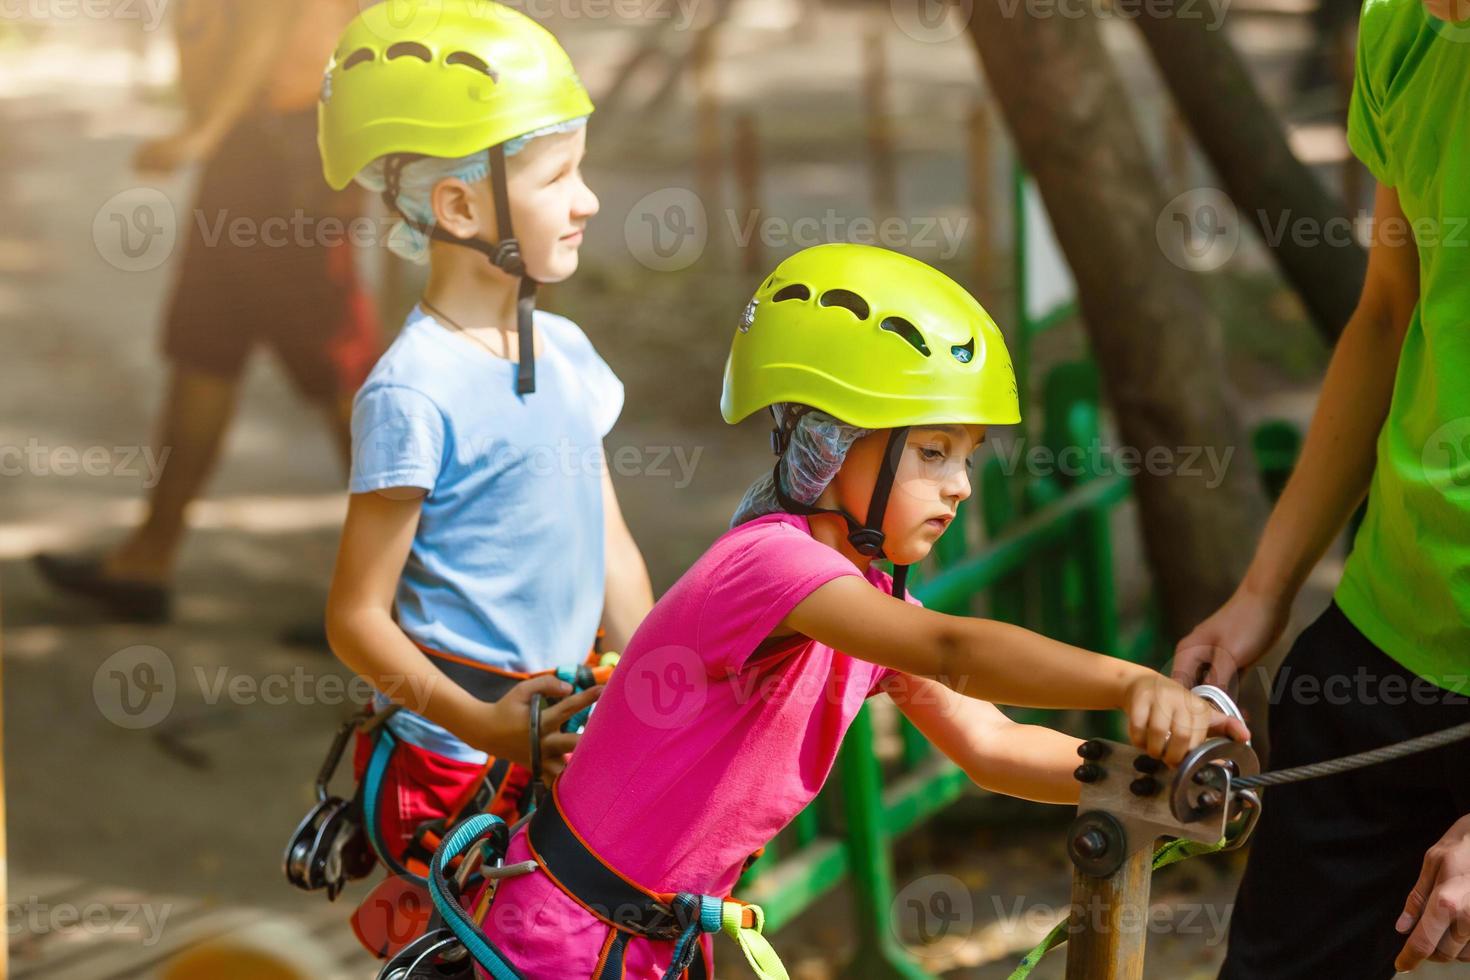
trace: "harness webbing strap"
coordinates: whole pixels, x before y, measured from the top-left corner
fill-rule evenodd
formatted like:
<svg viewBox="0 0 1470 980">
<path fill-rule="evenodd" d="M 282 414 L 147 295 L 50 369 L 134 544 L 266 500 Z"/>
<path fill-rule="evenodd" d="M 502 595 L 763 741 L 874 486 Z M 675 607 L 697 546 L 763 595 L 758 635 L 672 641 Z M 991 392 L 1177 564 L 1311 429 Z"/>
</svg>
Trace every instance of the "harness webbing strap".
<svg viewBox="0 0 1470 980">
<path fill-rule="evenodd" d="M 620 930 L 609 929 L 597 967 L 597 971 L 592 980 L 624 980 L 626 947 L 630 935 Z"/>
<path fill-rule="evenodd" d="M 420 879 L 394 858 L 381 838 L 379 814 L 384 778 L 390 760 L 398 744 L 397 740 L 385 724 L 378 729 L 372 752 L 365 772 L 361 789 L 363 796 L 364 829 L 372 846 L 380 861 L 395 874 L 415 880 Z"/>
<path fill-rule="evenodd" d="M 617 928 L 660 940 L 676 940 L 686 923 L 676 922 L 671 907 L 660 902 L 656 895 L 633 884 L 611 868 L 578 836 L 565 819 L 555 787 L 553 787 L 548 803 L 538 808 L 528 824 L 527 842 L 542 868 L 562 890 L 604 922 Z"/>
<path fill-rule="evenodd" d="M 517 684 L 524 679 L 487 670 L 430 651 L 426 651 L 432 664 L 451 681 L 479 700 L 492 703 L 500 700 Z"/>
<path fill-rule="evenodd" d="M 788 975 L 763 933 L 764 915 L 761 908 L 714 896 L 689 893 L 658 895 L 634 883 L 606 863 L 568 824 L 554 786 L 547 802 L 530 817 L 526 840 L 540 867 L 563 892 L 594 916 L 621 932 L 676 944 L 665 980 L 676 980 L 686 974 L 695 979 L 705 972 L 701 934 L 723 931 L 736 941 L 760 980 L 788 980 Z"/>
<path fill-rule="evenodd" d="M 493 815 L 481 814 L 470 818 L 453 831 L 436 853 L 430 867 L 428 882 L 431 899 L 450 930 L 464 945 L 479 966 L 495 980 L 528 980 L 525 976 L 510 963 L 471 920 L 451 888 L 444 870 L 447 863 L 458 857 L 486 835 L 498 836 L 498 857 L 503 857 L 507 832 L 504 822 Z"/>
</svg>

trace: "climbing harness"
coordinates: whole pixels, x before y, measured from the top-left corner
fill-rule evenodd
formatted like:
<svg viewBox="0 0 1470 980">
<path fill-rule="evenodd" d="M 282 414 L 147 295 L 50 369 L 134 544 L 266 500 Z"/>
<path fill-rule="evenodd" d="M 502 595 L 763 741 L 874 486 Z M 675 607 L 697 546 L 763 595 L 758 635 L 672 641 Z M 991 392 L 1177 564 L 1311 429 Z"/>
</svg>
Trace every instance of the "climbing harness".
<svg viewBox="0 0 1470 980">
<path fill-rule="evenodd" d="M 501 803 L 506 813 L 528 812 L 523 798 L 509 799 L 524 789 L 507 759 L 490 758 L 471 792 L 445 816 L 419 825 L 400 862 L 381 838 L 379 817 L 384 779 L 400 742 L 385 722 L 400 709 L 394 706 L 380 711 L 367 710 L 344 722 L 334 737 L 316 783 L 317 803 L 292 835 L 284 857 L 286 876 L 294 886 L 310 891 L 325 888 L 333 901 L 346 882 L 371 873 L 375 858 L 396 875 L 424 882 L 430 857 L 441 842 L 447 827 L 455 824 L 463 814 L 487 811 Z M 439 651 L 421 648 L 447 678 L 480 700 L 496 701 L 521 681 L 537 675 L 500 671 Z M 328 795 L 328 785 L 355 730 L 373 738 L 372 751 L 356 796 L 351 801 Z M 595 665 L 588 663 L 551 671 L 579 693 L 607 680 L 620 655 L 594 651 Z M 532 757 L 531 788 L 540 780 L 540 716 L 542 707 L 559 701 L 538 696 L 531 706 L 530 744 Z M 578 733 L 584 729 L 593 709 L 591 705 L 562 725 L 563 732 Z"/>
<path fill-rule="evenodd" d="M 359 796 L 348 800 L 330 794 L 330 783 L 339 766 L 348 741 L 356 730 L 370 731 L 382 723 L 389 713 L 374 715 L 369 711 L 357 715 L 343 723 L 335 734 L 315 783 L 316 803 L 289 839 L 283 858 L 284 871 L 290 884 L 307 891 L 326 890 L 329 900 L 334 900 L 348 881 L 363 878 L 371 872 L 376 862 L 375 854 L 366 834 Z"/>
<path fill-rule="evenodd" d="M 382 958 L 408 948 L 423 952 L 421 931 L 434 928 L 427 886 L 432 857 L 448 831 L 469 814 L 489 813 L 510 821 L 534 810 L 544 791 L 541 769 L 540 740 L 542 708 L 560 700 L 536 696 L 530 706 L 529 738 L 532 763 L 530 771 L 493 756 L 444 816 L 420 822 L 400 854 L 382 838 L 382 817 L 386 778 L 401 742 L 385 722 L 400 709 L 397 705 L 376 711 L 370 708 L 348 720 L 338 729 L 316 783 L 317 803 L 289 840 L 284 861 L 288 882 L 306 890 L 325 889 L 333 901 L 348 881 L 364 878 L 380 863 L 390 874 L 353 916 L 353 927 L 364 946 Z M 454 655 L 420 647 L 445 677 L 482 701 L 499 700 L 516 684 L 537 675 L 500 671 Z M 349 801 L 329 795 L 328 785 L 354 732 L 370 737 L 369 756 L 355 795 Z M 587 663 L 550 670 L 577 693 L 606 682 L 620 655 L 601 652 L 601 631 Z M 581 733 L 595 706 L 588 706 L 562 725 L 563 732 Z"/>
<path fill-rule="evenodd" d="M 442 976 L 440 959 L 452 966 L 461 962 L 465 954 L 495 980 L 522 980 L 523 975 L 485 935 L 463 903 L 477 877 L 486 884 L 479 903 L 482 919 L 499 879 L 544 872 L 559 889 L 592 916 L 610 927 L 593 980 L 622 980 L 628 941 L 635 938 L 674 943 L 674 954 L 663 980 L 707 980 L 712 975 L 699 938 L 705 933 L 724 932 L 738 943 L 759 980 L 788 980 L 787 973 L 763 933 L 765 913 L 758 907 L 729 898 L 691 893 L 662 894 L 638 886 L 598 855 L 567 821 L 554 787 L 546 803 L 526 819 L 526 835 L 532 859 L 507 868 L 503 863 L 512 831 L 502 820 L 488 813 L 471 817 L 454 830 L 434 856 L 429 873 L 429 891 L 442 927 L 415 948 L 406 949 L 383 967 L 378 980 L 421 980 Z"/>
</svg>

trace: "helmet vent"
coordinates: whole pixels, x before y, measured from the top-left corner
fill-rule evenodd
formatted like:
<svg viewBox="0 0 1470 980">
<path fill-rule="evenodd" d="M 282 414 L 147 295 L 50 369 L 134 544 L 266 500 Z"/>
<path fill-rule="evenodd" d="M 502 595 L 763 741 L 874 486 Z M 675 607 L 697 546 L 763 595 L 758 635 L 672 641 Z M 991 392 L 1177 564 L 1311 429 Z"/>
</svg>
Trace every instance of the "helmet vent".
<svg viewBox="0 0 1470 980">
<path fill-rule="evenodd" d="M 803 284 L 797 283 L 785 286 L 772 297 L 772 302 L 780 302 L 792 300 L 798 300 L 805 301 L 811 299 L 811 293 L 808 287 Z"/>
<path fill-rule="evenodd" d="M 832 289 L 822 294 L 819 301 L 820 305 L 826 307 L 837 306 L 847 309 L 860 320 L 867 320 L 870 313 L 869 305 L 862 297 L 855 293 L 844 289 Z"/>
<path fill-rule="evenodd" d="M 927 357 L 931 353 L 920 330 L 909 321 L 903 318 L 890 316 L 884 319 L 880 325 L 882 330 L 897 334 L 923 355 Z"/>
<path fill-rule="evenodd" d="M 351 54 L 343 63 L 342 68 L 343 71 L 349 70 L 361 64 L 373 61 L 375 57 L 374 52 L 370 49 L 365 47 L 359 49 Z"/>
<path fill-rule="evenodd" d="M 489 77 L 493 80 L 498 81 L 498 76 L 483 59 L 469 52 L 457 51 L 448 56 L 445 60 L 446 65 L 459 65 L 467 67 L 479 72 Z"/>
<path fill-rule="evenodd" d="M 416 42 L 400 42 L 389 47 L 386 52 L 386 59 L 391 60 L 403 57 L 415 57 L 427 63 L 433 62 L 433 52 L 426 46 Z"/>
<path fill-rule="evenodd" d="M 967 344 L 952 346 L 951 351 L 954 357 L 962 363 L 969 363 L 973 360 L 975 351 L 975 341 L 973 337 Z"/>
</svg>

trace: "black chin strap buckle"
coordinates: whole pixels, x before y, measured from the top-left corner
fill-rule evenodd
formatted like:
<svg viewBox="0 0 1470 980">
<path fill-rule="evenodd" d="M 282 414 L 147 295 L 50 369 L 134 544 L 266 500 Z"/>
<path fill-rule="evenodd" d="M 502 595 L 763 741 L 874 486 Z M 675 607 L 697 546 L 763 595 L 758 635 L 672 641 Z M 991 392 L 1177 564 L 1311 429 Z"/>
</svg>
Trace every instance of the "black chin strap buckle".
<svg viewBox="0 0 1470 980">
<path fill-rule="evenodd" d="M 885 534 L 878 530 L 864 527 L 851 532 L 848 537 L 849 542 L 858 553 L 870 558 L 884 558 L 883 547 L 885 540 Z"/>
<path fill-rule="evenodd" d="M 500 242 L 494 246 L 494 250 L 490 257 L 495 266 L 510 275 L 524 278 L 526 271 L 525 265 L 518 242 L 514 237 Z"/>
</svg>

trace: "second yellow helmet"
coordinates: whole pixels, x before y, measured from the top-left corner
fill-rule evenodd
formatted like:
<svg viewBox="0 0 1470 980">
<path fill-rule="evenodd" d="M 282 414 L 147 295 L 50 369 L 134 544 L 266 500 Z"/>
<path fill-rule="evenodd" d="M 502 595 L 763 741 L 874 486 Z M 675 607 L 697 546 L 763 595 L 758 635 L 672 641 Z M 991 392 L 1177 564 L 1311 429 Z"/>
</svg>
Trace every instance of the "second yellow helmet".
<svg viewBox="0 0 1470 980">
<path fill-rule="evenodd" d="M 856 427 L 882 429 L 931 424 L 1011 424 L 1021 420 L 1012 362 L 999 327 L 979 303 L 960 284 L 919 260 L 877 246 L 837 243 L 810 247 L 783 261 L 756 292 L 736 332 L 726 369 L 721 406 L 725 420 L 733 424 L 772 404 L 790 402 L 811 406 Z"/>
</svg>

